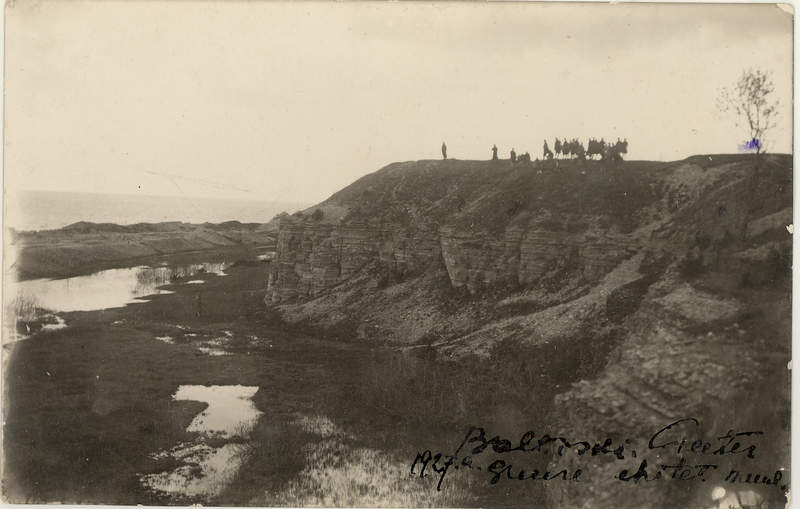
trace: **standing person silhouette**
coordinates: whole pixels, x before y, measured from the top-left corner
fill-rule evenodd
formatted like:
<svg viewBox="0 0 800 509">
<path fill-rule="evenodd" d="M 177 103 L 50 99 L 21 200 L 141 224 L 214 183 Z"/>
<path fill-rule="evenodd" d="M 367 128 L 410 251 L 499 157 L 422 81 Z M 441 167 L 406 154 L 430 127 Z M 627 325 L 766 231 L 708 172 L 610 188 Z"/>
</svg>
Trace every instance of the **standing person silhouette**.
<svg viewBox="0 0 800 509">
<path fill-rule="evenodd" d="M 445 143 L 443 141 L 441 149 L 444 161 L 445 160 L 447 159 L 447 147 Z"/>
<path fill-rule="evenodd" d="M 498 149 L 495 144 L 494 146 L 493 144 L 492 151 L 492 160 L 498 160 Z"/>
<path fill-rule="evenodd" d="M 510 154 L 510 159 L 512 162 L 516 162 L 517 158 L 514 148 L 512 148 Z"/>
</svg>

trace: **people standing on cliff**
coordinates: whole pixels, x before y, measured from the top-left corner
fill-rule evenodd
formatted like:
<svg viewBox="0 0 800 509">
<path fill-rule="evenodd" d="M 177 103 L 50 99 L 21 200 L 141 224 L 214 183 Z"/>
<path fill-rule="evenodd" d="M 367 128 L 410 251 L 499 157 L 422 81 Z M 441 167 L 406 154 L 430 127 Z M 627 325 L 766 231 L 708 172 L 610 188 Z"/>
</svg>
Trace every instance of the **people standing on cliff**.
<svg viewBox="0 0 800 509">
<path fill-rule="evenodd" d="M 514 148 L 512 148 L 510 154 L 510 159 L 512 162 L 516 162 L 517 157 Z"/>
<path fill-rule="evenodd" d="M 441 149 L 444 161 L 445 160 L 447 159 L 447 147 L 445 143 L 443 141 Z"/>
<path fill-rule="evenodd" d="M 494 146 L 493 144 L 492 151 L 492 160 L 498 160 L 498 149 L 495 144 Z"/>
</svg>

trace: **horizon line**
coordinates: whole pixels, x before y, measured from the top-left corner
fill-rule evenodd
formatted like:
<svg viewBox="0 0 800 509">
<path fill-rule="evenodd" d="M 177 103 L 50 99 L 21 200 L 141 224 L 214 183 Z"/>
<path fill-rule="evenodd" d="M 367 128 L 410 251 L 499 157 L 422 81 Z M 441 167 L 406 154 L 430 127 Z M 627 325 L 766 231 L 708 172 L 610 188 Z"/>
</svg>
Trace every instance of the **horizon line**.
<svg viewBox="0 0 800 509">
<path fill-rule="evenodd" d="M 19 193 L 41 193 L 64 194 L 81 194 L 111 196 L 124 196 L 142 198 L 166 198 L 195 199 L 236 202 L 236 201 L 262 203 L 269 204 L 306 205 L 311 202 L 301 200 L 295 201 L 290 201 L 263 199 L 226 197 L 197 195 L 157 194 L 139 194 L 114 191 L 113 192 L 97 191 L 54 190 L 50 189 L 39 189 L 21 188 L 13 191 L 6 188 L 6 194 Z"/>
</svg>

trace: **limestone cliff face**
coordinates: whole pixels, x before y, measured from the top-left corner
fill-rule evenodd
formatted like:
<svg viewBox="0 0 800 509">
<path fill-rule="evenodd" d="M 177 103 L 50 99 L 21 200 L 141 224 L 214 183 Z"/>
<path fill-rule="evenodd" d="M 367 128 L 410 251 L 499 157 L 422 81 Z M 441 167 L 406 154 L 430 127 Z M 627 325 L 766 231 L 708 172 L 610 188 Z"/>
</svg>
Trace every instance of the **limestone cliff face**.
<svg viewBox="0 0 800 509">
<path fill-rule="evenodd" d="M 276 263 L 270 275 L 269 301 L 275 303 L 312 297 L 345 280 L 374 260 L 394 275 L 418 274 L 433 264 L 445 264 L 452 288 L 466 288 L 471 294 L 490 287 L 529 286 L 566 261 L 580 260 L 582 275 L 588 281 L 596 281 L 625 258 L 631 256 L 643 240 L 632 235 L 641 215 L 657 193 L 658 179 L 641 168 L 631 167 L 632 179 L 623 182 L 624 170 L 593 165 L 591 173 L 525 164 L 513 165 L 506 162 L 450 161 L 425 161 L 393 164 L 357 182 L 301 216 L 286 217 L 281 220 Z M 593 188 L 591 201 L 572 203 L 570 185 Z M 310 211 L 320 209 L 322 217 L 314 218 Z"/>
<path fill-rule="evenodd" d="M 635 242 L 622 236 L 610 237 L 602 233 L 591 235 L 552 231 L 534 227 L 527 229 L 515 225 L 507 230 L 501 239 L 494 241 L 483 236 L 465 232 L 460 232 L 453 228 L 444 228 L 440 236 L 443 259 L 454 287 L 466 287 L 472 292 L 501 283 L 508 283 L 524 286 L 534 283 L 560 263 L 571 259 L 580 261 L 582 277 L 588 281 L 597 281 L 625 258 L 632 256 L 635 251 Z"/>
<path fill-rule="evenodd" d="M 392 273 L 418 272 L 441 260 L 445 265 L 452 288 L 465 288 L 471 293 L 496 286 L 523 286 L 532 284 L 566 260 L 580 261 L 582 277 L 587 281 L 597 281 L 624 259 L 633 255 L 638 247 L 635 240 L 619 236 L 577 234 L 516 226 L 509 228 L 498 240 L 483 233 L 461 231 L 453 227 L 442 227 L 438 233 L 429 235 L 416 235 L 401 228 L 373 227 L 363 223 L 341 225 L 317 224 L 295 219 L 283 219 L 278 238 L 276 260 L 269 279 L 269 299 L 274 303 L 313 297 L 349 278 L 372 261 L 376 261 Z"/>
<path fill-rule="evenodd" d="M 268 297 L 274 303 L 312 297 L 349 278 L 372 261 L 378 261 L 390 270 L 399 273 L 421 269 L 440 256 L 439 239 L 413 236 L 407 232 L 372 226 L 358 222 L 342 225 L 310 223 L 301 219 L 288 218 L 281 221 L 275 262 L 269 276 Z"/>
<path fill-rule="evenodd" d="M 583 284 L 596 283 L 626 259 L 644 249 L 662 249 L 679 257 L 697 246 L 698 236 L 703 236 L 700 251 L 715 243 L 734 243 L 756 237 L 761 223 L 756 221 L 748 234 L 748 222 L 761 215 L 768 217 L 760 221 L 770 227 L 769 217 L 786 218 L 773 197 L 790 191 L 791 182 L 775 191 L 773 178 L 760 179 L 748 161 L 730 156 L 705 156 L 675 163 L 628 163 L 610 168 L 591 162 L 558 168 L 541 163 L 513 164 L 503 161 L 425 161 L 393 164 L 354 183 L 303 215 L 285 217 L 280 221 L 276 257 L 269 275 L 267 302 L 273 304 L 300 302 L 316 297 L 350 279 L 369 266 L 381 273 L 382 282 L 397 281 L 443 266 L 452 289 L 464 289 L 472 294 L 533 288 L 563 271 Z M 754 211 L 747 196 L 760 186 L 766 202 Z M 744 252 L 736 255 L 742 263 L 759 253 Z M 773 168 L 787 162 L 773 158 L 765 164 Z M 310 214 L 319 209 L 322 218 Z"/>
</svg>

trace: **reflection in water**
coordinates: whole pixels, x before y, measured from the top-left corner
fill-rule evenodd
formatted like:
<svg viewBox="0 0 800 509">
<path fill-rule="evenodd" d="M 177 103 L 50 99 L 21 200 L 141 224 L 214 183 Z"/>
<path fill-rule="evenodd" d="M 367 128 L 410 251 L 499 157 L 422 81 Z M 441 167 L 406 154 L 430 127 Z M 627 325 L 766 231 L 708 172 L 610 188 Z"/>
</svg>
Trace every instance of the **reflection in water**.
<svg viewBox="0 0 800 509">
<path fill-rule="evenodd" d="M 240 386 L 215 386 L 185 385 L 180 387 L 174 396 L 175 400 L 190 400 L 208 403 L 208 407 L 193 419 L 185 431 L 201 433 L 193 443 L 182 443 L 171 449 L 154 455 L 155 460 L 170 459 L 178 463 L 177 468 L 159 473 L 139 476 L 141 483 L 153 491 L 175 496 L 190 497 L 212 497 L 218 495 L 232 480 L 246 458 L 247 445 L 230 441 L 236 437 L 247 438 L 262 413 L 256 409 L 252 400 L 259 387 Z M 227 444 L 217 445 L 219 440 L 229 440 Z M 209 439 L 215 439 L 215 445 L 208 443 Z"/>
<path fill-rule="evenodd" d="M 53 311 L 89 311 L 123 306 L 130 303 L 139 302 L 142 297 L 153 295 L 174 293 L 158 287 L 189 277 L 204 273 L 223 275 L 228 263 L 206 263 L 172 267 L 164 266 L 154 267 L 142 266 L 130 268 L 105 270 L 89 275 L 56 280 L 40 279 L 8 283 L 7 292 L 21 302 L 34 302 L 35 306 Z"/>
<path fill-rule="evenodd" d="M 185 278 L 204 273 L 214 274 L 218 276 L 227 276 L 225 271 L 231 264 L 223 261 L 218 263 L 212 263 L 192 264 L 176 267 L 173 270 L 175 271 L 174 276 L 176 278 Z"/>
</svg>

